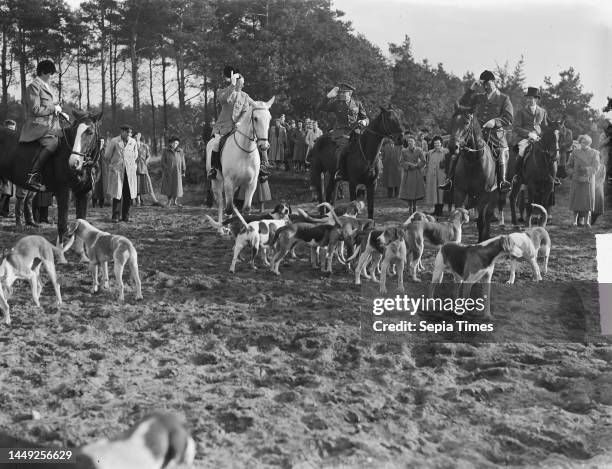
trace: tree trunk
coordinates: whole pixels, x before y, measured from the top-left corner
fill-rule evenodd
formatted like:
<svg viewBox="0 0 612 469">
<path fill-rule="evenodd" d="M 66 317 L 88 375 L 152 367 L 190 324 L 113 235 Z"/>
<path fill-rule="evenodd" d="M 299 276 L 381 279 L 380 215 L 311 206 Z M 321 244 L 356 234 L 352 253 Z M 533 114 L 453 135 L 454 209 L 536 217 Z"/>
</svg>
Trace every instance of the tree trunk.
<svg viewBox="0 0 612 469">
<path fill-rule="evenodd" d="M 101 10 L 100 26 L 101 36 L 100 52 L 101 70 L 101 110 L 103 113 L 105 109 L 106 97 L 106 69 L 105 58 L 106 36 L 105 13 L 104 7 Z M 88 97 L 88 103 L 89 101 L 89 95 Z"/>
<path fill-rule="evenodd" d="M 151 57 L 149 60 L 149 80 L 150 84 L 149 88 L 151 105 L 152 121 L 152 143 L 153 147 L 152 150 L 155 155 L 157 152 L 157 144 L 156 121 L 156 112 L 154 100 L 153 85 L 153 60 Z"/>
<path fill-rule="evenodd" d="M 163 108 L 164 136 L 166 136 L 168 128 L 168 123 L 167 106 L 168 102 L 167 97 L 166 74 L 167 63 L 166 62 L 166 58 L 164 54 L 162 54 L 162 92 Z"/>
<path fill-rule="evenodd" d="M 184 116 L 185 108 L 185 73 L 183 65 L 183 59 L 178 54 L 176 60 L 177 75 L 177 79 L 179 106 L 178 105 L 179 112 L 179 116 L 181 120 Z"/>
<path fill-rule="evenodd" d="M 2 84 L 1 83 L 2 90 L 2 94 L 0 116 L 2 120 L 6 119 L 8 111 L 8 93 L 9 79 L 8 74 L 10 70 L 7 66 L 8 58 L 8 39 L 6 31 L 6 28 L 3 28 L 2 33 L 2 39 L 1 62 L 2 78 L 1 76 Z"/>
<path fill-rule="evenodd" d="M 86 91 L 87 109 L 89 110 L 91 109 L 90 94 L 90 85 L 89 66 L 88 59 L 87 57 L 85 64 L 86 84 Z M 103 109 L 103 104 L 102 106 L 102 111 Z"/>
<path fill-rule="evenodd" d="M 206 122 L 209 117 L 208 110 L 208 93 L 207 95 L 208 89 L 208 87 L 207 78 L 205 74 L 204 79 L 204 121 Z"/>
<path fill-rule="evenodd" d="M 77 71 L 78 93 L 78 103 L 79 109 L 82 109 L 82 94 L 81 71 L 80 51 L 80 47 L 79 49 L 79 57 L 77 57 Z"/>
<path fill-rule="evenodd" d="M 24 31 L 21 29 L 19 33 L 21 41 L 20 42 L 20 47 L 19 62 L 20 74 L 21 96 L 21 102 L 25 107 L 26 87 L 26 70 L 27 56 L 25 48 L 25 38 Z"/>
<path fill-rule="evenodd" d="M 137 35 L 135 29 L 131 33 L 130 50 L 131 68 L 132 82 L 133 104 L 133 108 L 136 120 L 136 125 L 140 127 L 142 119 L 142 114 L 141 114 L 139 93 L 138 74 L 138 67 L 139 67 L 137 54 L 136 53 L 136 47 Z"/>
</svg>

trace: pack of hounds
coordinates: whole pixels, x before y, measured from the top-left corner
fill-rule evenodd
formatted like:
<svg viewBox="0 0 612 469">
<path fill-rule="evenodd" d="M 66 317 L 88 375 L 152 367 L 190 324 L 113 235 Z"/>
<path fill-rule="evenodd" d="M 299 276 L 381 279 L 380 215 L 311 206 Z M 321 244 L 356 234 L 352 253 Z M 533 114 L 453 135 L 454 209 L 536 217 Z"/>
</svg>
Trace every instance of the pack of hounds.
<svg viewBox="0 0 612 469">
<path fill-rule="evenodd" d="M 350 271 L 354 272 L 355 284 L 361 284 L 361 276 L 380 284 L 380 294 L 387 294 L 387 276 L 397 275 L 397 292 L 405 292 L 403 274 L 407 265 L 413 282 L 421 282 L 417 274 L 424 270 L 423 255 L 426 242 L 439 250 L 435 258 L 429 296 L 434 296 L 436 285 L 441 283 L 446 272 L 451 274 L 457 286 L 457 294 L 467 299 L 475 282 L 484 282 L 486 299 L 485 318 L 490 320 L 490 284 L 496 262 L 502 257 L 510 260 L 510 277 L 506 283 L 514 284 L 517 268 L 521 260 L 528 262 L 532 268 L 534 281 L 541 281 L 542 277 L 537 258 L 544 258 L 543 271 L 547 274 L 551 243 L 546 227 L 548 216 L 544 207 L 533 203 L 534 213 L 530 216 L 528 228 L 522 231 L 498 236 L 478 244 L 462 244 L 462 228 L 469 220 L 469 212 L 463 208 L 457 208 L 450 215 L 450 220 L 440 222 L 430 215 L 415 211 L 404 223 L 377 227 L 371 219 L 356 218 L 364 209 L 363 201 L 355 201 L 337 210 L 326 202 L 316 207 L 328 210 L 324 215 L 309 214 L 298 208 L 295 213 L 287 203 L 279 204 L 271 213 L 251 216 L 246 219 L 234 208 L 235 216 L 219 223 L 206 214 L 207 221 L 222 234 L 229 234 L 235 239 L 230 272 L 234 273 L 242 251 L 248 247 L 250 251 L 250 266 L 256 271 L 255 259 L 259 253 L 263 263 L 276 275 L 280 275 L 279 266 L 289 253 L 294 259 L 297 244 L 309 245 L 312 267 L 328 273 L 332 273 L 332 263 L 335 258 Z M 536 210 L 541 213 L 541 226 L 531 226 Z"/>
</svg>

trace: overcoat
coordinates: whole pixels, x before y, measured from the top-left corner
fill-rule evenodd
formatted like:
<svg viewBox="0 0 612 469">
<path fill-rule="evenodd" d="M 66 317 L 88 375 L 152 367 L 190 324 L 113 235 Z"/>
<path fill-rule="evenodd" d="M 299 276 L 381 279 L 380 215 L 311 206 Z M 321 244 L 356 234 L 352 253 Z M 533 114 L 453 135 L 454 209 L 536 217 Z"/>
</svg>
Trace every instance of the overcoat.
<svg viewBox="0 0 612 469">
<path fill-rule="evenodd" d="M 61 135 L 61 129 L 58 118 L 55 114 L 55 99 L 48 85 L 37 77 L 26 89 L 25 105 L 26 109 L 26 119 L 22 127 L 19 142 L 32 142 L 37 140 L 46 135 Z"/>
<path fill-rule="evenodd" d="M 108 162 L 108 182 L 107 195 L 115 199 L 122 199 L 123 184 L 125 183 L 124 177 L 127 173 L 127 181 L 132 199 L 137 197 L 137 176 L 136 174 L 138 153 L 136 140 L 130 137 L 125 144 L 120 135 L 111 139 L 106 150 L 105 157 Z"/>
</svg>

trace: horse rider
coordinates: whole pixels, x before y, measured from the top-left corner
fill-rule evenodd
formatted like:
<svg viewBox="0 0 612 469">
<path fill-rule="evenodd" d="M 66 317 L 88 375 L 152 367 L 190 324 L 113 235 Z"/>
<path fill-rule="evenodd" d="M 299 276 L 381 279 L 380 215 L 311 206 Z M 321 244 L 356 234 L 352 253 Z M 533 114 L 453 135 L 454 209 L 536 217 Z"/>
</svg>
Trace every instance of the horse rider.
<svg viewBox="0 0 612 469">
<path fill-rule="evenodd" d="M 500 191 L 506 193 L 512 188 L 511 183 L 506 180 L 507 163 L 509 158 L 509 152 L 506 134 L 512 127 L 513 119 L 513 107 L 509 97 L 497 88 L 495 75 L 490 70 L 486 70 L 481 73 L 479 80 L 485 91 L 482 101 L 476 107 L 475 116 L 482 128 L 485 140 L 489 145 L 497 164 L 497 175 Z M 448 177 L 444 184 L 440 185 L 441 189 L 447 190 L 451 188 L 457 160 L 457 156 L 453 154 Z"/>
<path fill-rule="evenodd" d="M 45 164 L 58 148 L 61 129 L 58 118 L 59 114 L 63 115 L 65 119 L 69 119 L 67 115 L 62 112 L 62 108 L 56 101 L 49 85 L 50 78 L 56 71 L 54 63 L 50 60 L 44 60 L 37 64 L 37 76 L 26 89 L 25 102 L 26 118 L 19 137 L 19 142 L 27 142 L 40 141 L 41 147 L 34 158 L 31 171 L 28 175 L 26 186 L 30 189 L 37 191 L 45 190 L 41 180 L 41 171 Z"/>
<path fill-rule="evenodd" d="M 237 123 L 249 105 L 250 99 L 249 95 L 242 90 L 244 83 L 244 78 L 236 68 L 228 65 L 224 67 L 223 74 L 223 80 L 229 85 L 217 91 L 217 100 L 221 103 L 222 108 L 217 120 L 212 129 L 213 136 L 207 144 L 206 149 L 207 156 L 206 165 L 208 169 L 208 179 L 215 179 L 217 175 L 217 171 L 221 171 L 221 162 L 219 150 L 220 141 L 222 137 L 233 132 L 236 128 Z M 269 175 L 267 155 L 261 153 L 262 161 L 260 168 L 260 175 L 265 176 Z"/>
<path fill-rule="evenodd" d="M 518 150 L 517 155 L 517 165 L 513 182 L 518 182 L 522 171 L 525 156 L 528 152 L 534 143 L 540 139 L 542 134 L 542 126 L 548 126 L 548 116 L 546 110 L 539 106 L 538 102 L 541 97 L 537 88 L 533 87 L 529 87 L 525 96 L 527 105 L 518 112 L 514 124 L 514 131 L 519 140 L 517 143 Z"/>
<path fill-rule="evenodd" d="M 333 88 L 327 95 L 328 101 L 322 110 L 335 115 L 335 121 L 331 132 L 331 136 L 336 146 L 335 150 L 337 159 L 337 166 L 335 176 L 335 182 L 339 182 L 346 179 L 345 171 L 347 152 L 347 148 L 350 138 L 353 133 L 357 134 L 361 133 L 361 129 L 368 125 L 369 121 L 366 111 L 361 102 L 353 97 L 354 87 L 346 83 L 339 83 L 339 85 Z"/>
</svg>

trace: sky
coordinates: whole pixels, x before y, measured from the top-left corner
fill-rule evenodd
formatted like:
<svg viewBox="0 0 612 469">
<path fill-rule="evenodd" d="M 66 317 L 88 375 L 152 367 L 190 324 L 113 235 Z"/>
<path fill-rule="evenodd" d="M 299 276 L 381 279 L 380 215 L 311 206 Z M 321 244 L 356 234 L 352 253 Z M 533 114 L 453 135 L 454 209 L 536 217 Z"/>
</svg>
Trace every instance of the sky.
<svg viewBox="0 0 612 469">
<path fill-rule="evenodd" d="M 591 106 L 600 110 L 606 103 L 606 96 L 612 96 L 612 2 L 603 0 L 533 0 L 529 2 L 496 0 L 461 0 L 461 2 L 445 0 L 332 0 L 332 7 L 345 13 L 343 19 L 352 23 L 355 32 L 361 34 L 377 46 L 388 56 L 388 43 L 401 44 L 407 34 L 411 41 L 413 56 L 419 61 L 426 59 L 433 65 L 442 63 L 445 69 L 460 77 L 468 70 L 478 76 L 483 69 L 493 69 L 508 62 L 511 70 L 523 55 L 525 62 L 526 86 L 544 86 L 544 76 L 550 76 L 554 84 L 559 80 L 559 72 L 572 66 L 580 75 L 584 91 L 594 93 Z"/>
</svg>

